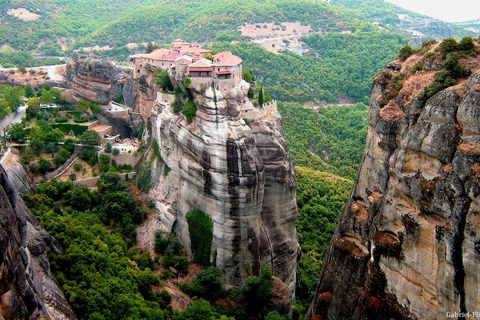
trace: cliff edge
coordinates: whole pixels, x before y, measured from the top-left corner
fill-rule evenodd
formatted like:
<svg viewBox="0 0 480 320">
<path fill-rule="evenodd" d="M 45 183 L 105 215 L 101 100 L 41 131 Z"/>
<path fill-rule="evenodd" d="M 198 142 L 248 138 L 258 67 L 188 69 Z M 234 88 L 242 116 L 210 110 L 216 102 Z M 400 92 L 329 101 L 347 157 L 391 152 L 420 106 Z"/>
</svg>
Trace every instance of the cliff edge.
<svg viewBox="0 0 480 320">
<path fill-rule="evenodd" d="M 213 221 L 213 235 L 210 259 L 213 264 L 224 273 L 224 287 L 229 288 L 239 288 L 249 275 L 259 275 L 261 266 L 268 264 L 272 267 L 273 274 L 289 286 L 292 296 L 294 291 L 296 278 L 296 261 L 299 248 L 295 226 L 297 211 L 295 196 L 296 181 L 292 163 L 285 143 L 281 117 L 274 107 L 259 114 L 259 119 L 246 121 L 242 117 L 241 109 L 254 109 L 247 95 L 249 84 L 242 80 L 234 89 L 219 91 L 213 86 L 198 88 L 192 85 L 190 89 L 197 112 L 190 124 L 181 112 L 174 113 L 173 104 L 182 100 L 180 95 L 159 94 L 151 110 L 149 133 L 161 156 L 154 159 L 153 167 L 160 168 L 153 176 L 154 185 L 148 195 L 155 199 L 164 232 L 175 231 L 189 251 L 190 237 L 186 214 L 195 209 L 203 212 Z M 167 174 L 163 166 L 168 166 Z"/>
<path fill-rule="evenodd" d="M 76 319 L 74 314 L 52 274 L 49 268 L 46 250 L 48 245 L 54 252 L 61 253 L 61 248 L 57 241 L 46 232 L 27 208 L 10 183 L 2 166 L 0 165 L 0 299 L 0 319 L 59 319 L 63 320 Z"/>
<path fill-rule="evenodd" d="M 396 60 L 375 78 L 371 94 L 366 147 L 355 184 L 344 210 L 324 261 L 324 268 L 307 319 L 444 319 L 448 313 L 478 311 L 480 304 L 479 278 L 480 243 L 480 60 L 476 55 L 480 50 L 477 42 L 468 55 L 447 55 L 446 61 L 441 45 L 427 46 L 404 61 Z"/>
</svg>

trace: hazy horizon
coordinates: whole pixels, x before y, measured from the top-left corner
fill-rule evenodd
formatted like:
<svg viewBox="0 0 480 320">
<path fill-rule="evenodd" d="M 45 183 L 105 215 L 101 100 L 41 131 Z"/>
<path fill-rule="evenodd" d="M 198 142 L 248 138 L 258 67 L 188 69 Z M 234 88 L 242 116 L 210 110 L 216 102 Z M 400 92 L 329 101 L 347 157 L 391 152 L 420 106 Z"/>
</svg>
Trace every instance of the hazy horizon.
<svg viewBox="0 0 480 320">
<path fill-rule="evenodd" d="M 458 0 L 454 3 L 448 2 L 439 2 L 436 0 L 384 0 L 387 2 L 392 3 L 403 8 L 438 19 L 440 19 L 449 22 L 460 22 L 480 19 L 480 1 L 466 0 Z"/>
</svg>

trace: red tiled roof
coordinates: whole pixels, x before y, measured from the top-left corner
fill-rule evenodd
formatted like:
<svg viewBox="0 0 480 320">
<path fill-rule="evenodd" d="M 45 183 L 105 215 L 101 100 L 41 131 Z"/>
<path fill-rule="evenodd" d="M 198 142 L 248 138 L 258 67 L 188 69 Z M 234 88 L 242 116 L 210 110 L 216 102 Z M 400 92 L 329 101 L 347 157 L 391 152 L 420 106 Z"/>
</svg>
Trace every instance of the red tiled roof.
<svg viewBox="0 0 480 320">
<path fill-rule="evenodd" d="M 189 68 L 211 68 L 212 66 L 212 62 L 210 60 L 206 59 L 201 59 L 196 62 L 189 65 Z"/>
<path fill-rule="evenodd" d="M 210 71 L 211 73 L 212 69 L 213 68 L 188 68 L 188 71 L 193 72 L 191 71 L 196 72 L 201 72 Z"/>
<path fill-rule="evenodd" d="M 228 71 L 217 71 L 216 74 L 219 75 L 229 75 L 232 73 Z"/>
<path fill-rule="evenodd" d="M 240 64 L 244 61 L 239 57 L 234 55 L 229 51 L 225 51 L 214 55 L 213 56 L 214 66 L 235 66 Z"/>
<path fill-rule="evenodd" d="M 183 52 L 190 53 L 211 53 L 211 51 L 203 48 L 197 47 L 190 47 L 190 48 L 183 50 Z"/>
</svg>

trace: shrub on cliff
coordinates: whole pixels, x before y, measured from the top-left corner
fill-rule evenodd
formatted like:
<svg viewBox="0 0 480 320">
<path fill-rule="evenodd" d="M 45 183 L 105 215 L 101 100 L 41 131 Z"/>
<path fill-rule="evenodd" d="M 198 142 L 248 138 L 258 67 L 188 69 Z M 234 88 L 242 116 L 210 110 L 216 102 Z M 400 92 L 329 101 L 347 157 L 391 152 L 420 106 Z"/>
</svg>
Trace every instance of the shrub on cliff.
<svg viewBox="0 0 480 320">
<path fill-rule="evenodd" d="M 412 47 L 407 45 L 407 46 L 402 47 L 399 51 L 398 57 L 403 60 L 405 60 L 413 54 L 413 50 Z"/>
<path fill-rule="evenodd" d="M 424 91 L 424 97 L 425 99 L 429 99 L 431 97 L 436 93 L 446 88 L 451 86 L 456 85 L 456 80 L 452 77 L 452 73 L 447 70 L 443 70 L 445 71 L 439 71 L 439 72 L 435 74 L 435 77 L 433 83 L 425 88 Z"/>
<path fill-rule="evenodd" d="M 210 263 L 210 259 L 211 247 L 213 232 L 213 223 L 209 217 L 206 214 L 199 210 L 193 210 L 187 213 L 187 219 L 189 230 L 191 243 L 191 247 L 193 255 L 194 260 L 204 266 L 208 266 Z"/>
<path fill-rule="evenodd" d="M 446 59 L 447 55 L 450 53 L 458 50 L 458 45 L 457 41 L 453 38 L 446 38 L 440 43 L 439 48 L 439 49 L 442 54 L 442 58 L 445 59 Z"/>
<path fill-rule="evenodd" d="M 187 101 L 184 107 L 182 112 L 185 116 L 187 120 L 188 123 L 191 123 L 196 115 L 197 108 L 193 102 L 194 101 L 188 100 L 190 101 Z"/>
<path fill-rule="evenodd" d="M 156 82 L 157 85 L 164 90 L 171 91 L 173 90 L 173 85 L 171 81 L 167 71 L 165 70 L 160 69 L 156 69 L 154 73 L 154 78 Z"/>
</svg>

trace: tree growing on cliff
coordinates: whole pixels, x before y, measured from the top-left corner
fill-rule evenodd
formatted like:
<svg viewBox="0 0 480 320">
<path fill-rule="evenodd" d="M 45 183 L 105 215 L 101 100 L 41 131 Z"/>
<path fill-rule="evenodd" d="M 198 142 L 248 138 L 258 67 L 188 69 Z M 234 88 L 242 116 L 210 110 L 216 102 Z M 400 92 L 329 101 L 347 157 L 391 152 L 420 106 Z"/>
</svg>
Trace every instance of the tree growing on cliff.
<svg viewBox="0 0 480 320">
<path fill-rule="evenodd" d="M 156 69 L 154 73 L 154 77 L 156 82 L 158 86 L 164 90 L 169 91 L 173 91 L 173 86 L 167 71 L 165 70 L 160 69 Z"/>
<path fill-rule="evenodd" d="M 191 247 L 193 254 L 194 260 L 204 266 L 208 266 L 210 262 L 211 247 L 213 234 L 213 222 L 206 214 L 199 210 L 193 210 L 187 213 L 187 219 L 190 236 L 191 243 Z"/>
<path fill-rule="evenodd" d="M 191 123 L 196 115 L 197 108 L 196 107 L 194 103 L 194 102 L 189 100 L 189 101 L 186 102 L 182 112 L 185 116 L 187 120 L 188 123 Z"/>
<path fill-rule="evenodd" d="M 273 283 L 272 272 L 271 268 L 268 264 L 262 267 L 260 277 L 253 276 L 248 278 L 243 285 L 240 290 L 240 295 L 243 300 L 248 306 L 252 311 L 260 311 L 264 306 L 271 296 Z"/>
<path fill-rule="evenodd" d="M 262 106 L 263 108 L 264 98 L 263 87 L 261 86 L 259 90 L 258 98 L 258 102 L 261 108 Z"/>
</svg>

